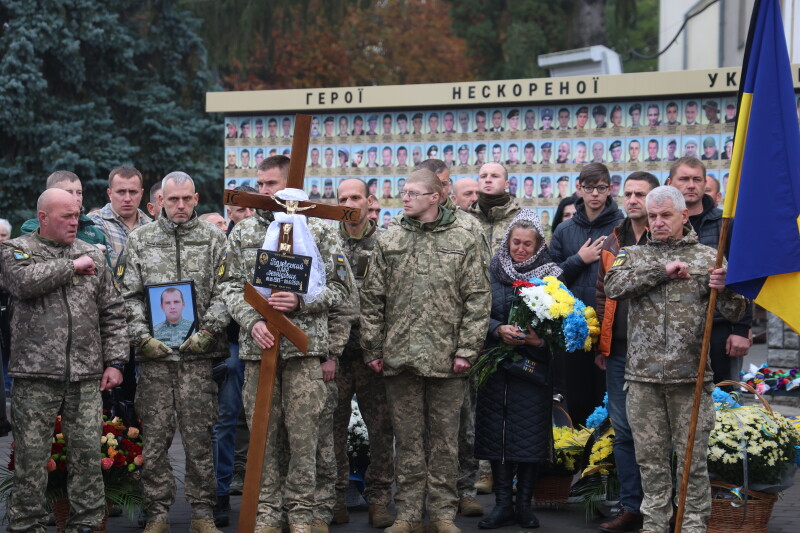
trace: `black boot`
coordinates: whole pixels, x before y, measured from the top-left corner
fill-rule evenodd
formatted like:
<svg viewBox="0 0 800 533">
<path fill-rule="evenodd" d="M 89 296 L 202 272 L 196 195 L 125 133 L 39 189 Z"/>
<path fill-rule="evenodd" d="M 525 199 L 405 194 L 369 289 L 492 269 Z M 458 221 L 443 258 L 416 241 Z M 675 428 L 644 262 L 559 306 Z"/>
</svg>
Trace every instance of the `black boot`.
<svg viewBox="0 0 800 533">
<path fill-rule="evenodd" d="M 216 527 L 225 527 L 229 525 L 230 497 L 231 496 L 221 496 L 217 495 L 217 502 L 213 509 L 213 514 L 214 522 Z"/>
<path fill-rule="evenodd" d="M 515 521 L 514 511 L 512 503 L 512 487 L 513 481 L 514 463 L 508 462 L 502 463 L 498 461 L 490 461 L 493 478 L 493 486 L 496 498 L 496 504 L 489 515 L 485 519 L 480 521 L 478 525 L 479 529 L 495 529 L 506 526 L 513 525 Z"/>
<path fill-rule="evenodd" d="M 516 518 L 517 522 L 522 528 L 538 528 L 540 524 L 538 519 L 533 512 L 531 503 L 538 465 L 537 463 L 517 463 L 517 470 Z"/>
</svg>

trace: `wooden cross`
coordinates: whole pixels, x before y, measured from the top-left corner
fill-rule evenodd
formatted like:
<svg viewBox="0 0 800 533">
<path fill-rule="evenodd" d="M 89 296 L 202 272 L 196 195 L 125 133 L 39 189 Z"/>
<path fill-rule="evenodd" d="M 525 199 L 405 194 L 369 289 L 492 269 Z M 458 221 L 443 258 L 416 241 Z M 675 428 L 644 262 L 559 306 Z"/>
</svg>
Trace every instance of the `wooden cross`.
<svg viewBox="0 0 800 533">
<path fill-rule="evenodd" d="M 238 533 L 251 533 L 255 530 L 258 499 L 261 486 L 264 455 L 266 447 L 281 335 L 285 336 L 305 355 L 308 350 L 308 336 L 280 312 L 275 310 L 268 304 L 267 299 L 248 281 L 244 293 L 245 301 L 263 316 L 275 341 L 273 347 L 262 352 L 259 375 L 259 379 L 250 431 L 250 438 L 238 529 Z M 225 189 L 223 201 L 225 205 L 245 207 L 284 212 L 291 214 L 302 210 L 306 216 L 344 221 L 358 221 L 361 209 L 304 201 L 276 201 L 272 196 Z M 296 114 L 287 188 L 302 189 L 305 172 L 312 116 Z M 292 223 L 281 224 L 278 252 L 292 253 Z"/>
</svg>

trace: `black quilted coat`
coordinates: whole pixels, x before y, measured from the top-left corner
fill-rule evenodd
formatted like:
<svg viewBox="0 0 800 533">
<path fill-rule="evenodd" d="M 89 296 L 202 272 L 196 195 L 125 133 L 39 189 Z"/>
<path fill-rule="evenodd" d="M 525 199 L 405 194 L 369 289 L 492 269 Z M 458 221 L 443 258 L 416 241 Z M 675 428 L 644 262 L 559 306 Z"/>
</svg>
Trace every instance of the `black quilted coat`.
<svg viewBox="0 0 800 533">
<path fill-rule="evenodd" d="M 539 386 L 509 375 L 501 367 L 483 387 L 478 389 L 475 428 L 475 457 L 479 459 L 521 462 L 542 462 L 550 459 L 552 451 L 552 386 Z M 513 288 L 509 285 L 505 285 L 491 278 L 492 302 L 487 348 L 500 343 L 496 332 L 497 327 L 506 323 L 512 302 Z M 518 347 L 526 355 L 538 361 L 547 361 L 551 357 L 548 348 Z"/>
</svg>

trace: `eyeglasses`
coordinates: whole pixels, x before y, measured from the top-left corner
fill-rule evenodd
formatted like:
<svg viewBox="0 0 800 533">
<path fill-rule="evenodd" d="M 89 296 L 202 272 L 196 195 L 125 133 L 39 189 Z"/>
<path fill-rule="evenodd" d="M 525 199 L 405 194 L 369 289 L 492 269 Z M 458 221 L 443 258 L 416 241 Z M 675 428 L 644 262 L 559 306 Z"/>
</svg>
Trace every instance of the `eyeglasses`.
<svg viewBox="0 0 800 533">
<path fill-rule="evenodd" d="M 602 185 L 594 186 L 585 185 L 580 187 L 584 193 L 588 194 L 592 194 L 595 188 L 599 194 L 603 194 L 608 191 L 610 187 L 606 185 Z"/>
<path fill-rule="evenodd" d="M 421 196 L 433 195 L 434 193 L 433 192 L 423 193 L 419 193 L 411 191 L 402 191 L 400 194 L 402 199 L 406 196 L 413 200 L 417 199 Z"/>
</svg>

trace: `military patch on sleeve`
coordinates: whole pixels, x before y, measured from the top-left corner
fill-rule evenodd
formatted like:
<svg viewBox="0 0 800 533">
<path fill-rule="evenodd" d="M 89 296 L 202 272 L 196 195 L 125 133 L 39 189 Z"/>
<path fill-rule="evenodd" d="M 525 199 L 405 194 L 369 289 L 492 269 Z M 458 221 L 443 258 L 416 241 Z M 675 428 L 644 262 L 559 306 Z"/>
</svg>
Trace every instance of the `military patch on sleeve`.
<svg viewBox="0 0 800 533">
<path fill-rule="evenodd" d="M 225 262 L 228 254 L 224 254 L 221 260 L 220 265 L 218 269 L 217 274 L 218 279 L 222 279 L 224 275 L 225 271 Z"/>
<path fill-rule="evenodd" d="M 628 258 L 628 256 L 627 251 L 623 250 L 618 253 L 611 267 L 615 267 L 623 265 L 627 262 Z"/>
<path fill-rule="evenodd" d="M 20 249 L 14 249 L 13 251 L 13 255 L 16 261 L 17 260 L 25 260 L 30 258 L 29 254 L 24 251 Z"/>
<path fill-rule="evenodd" d="M 337 254 L 336 257 L 336 262 L 339 263 L 343 263 L 345 262 L 345 258 L 344 255 L 340 254 Z"/>
<path fill-rule="evenodd" d="M 119 279 L 120 277 L 121 279 L 124 274 L 125 268 L 125 264 L 120 262 L 117 266 L 116 273 L 115 277 Z"/>
<path fill-rule="evenodd" d="M 335 272 L 338 279 L 344 284 L 347 278 L 347 271 L 344 265 L 338 265 L 336 268 Z"/>
</svg>

